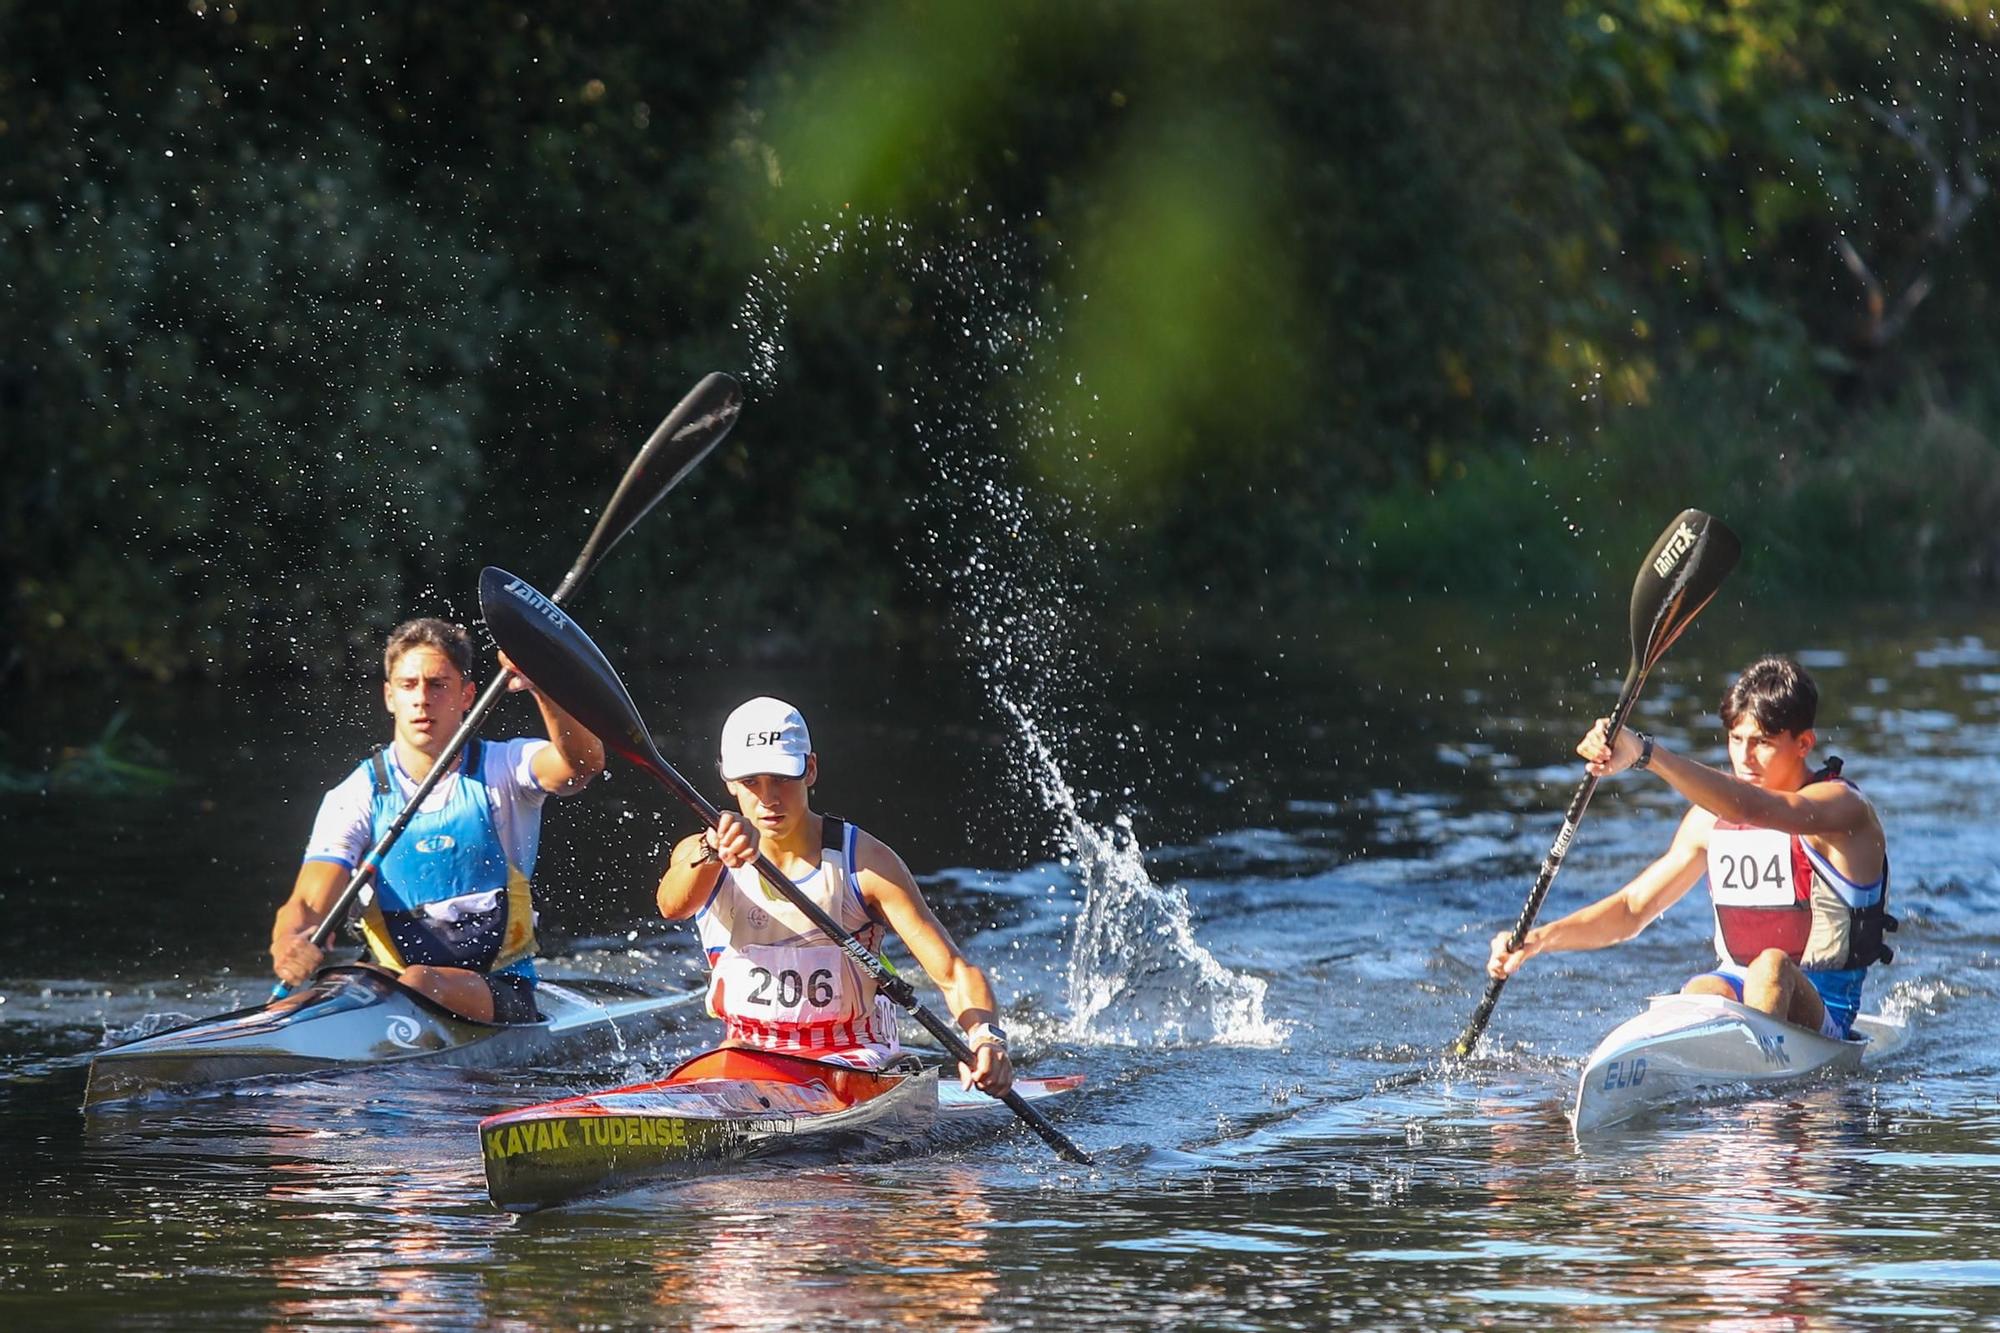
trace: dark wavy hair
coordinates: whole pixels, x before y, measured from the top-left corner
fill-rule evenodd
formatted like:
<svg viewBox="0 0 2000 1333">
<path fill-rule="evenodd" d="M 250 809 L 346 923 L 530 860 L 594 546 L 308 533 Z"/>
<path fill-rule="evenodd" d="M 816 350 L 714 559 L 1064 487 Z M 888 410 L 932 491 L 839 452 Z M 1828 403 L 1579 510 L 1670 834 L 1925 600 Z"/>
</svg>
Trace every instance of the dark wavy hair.
<svg viewBox="0 0 2000 1333">
<path fill-rule="evenodd" d="M 389 636 L 384 649 L 384 666 L 385 678 L 392 674 L 395 664 L 404 653 L 416 647 L 431 647 L 444 654 L 468 681 L 472 679 L 474 656 L 470 635 L 465 628 L 457 624 L 433 617 L 419 617 L 407 621 L 396 627 Z"/>
<path fill-rule="evenodd" d="M 1790 658 L 1766 655 L 1746 667 L 1724 693 L 1719 710 L 1724 727 L 1732 730 L 1743 716 L 1751 716 L 1766 733 L 1800 733 L 1814 727 L 1818 700 L 1817 686 L 1806 670 Z"/>
</svg>

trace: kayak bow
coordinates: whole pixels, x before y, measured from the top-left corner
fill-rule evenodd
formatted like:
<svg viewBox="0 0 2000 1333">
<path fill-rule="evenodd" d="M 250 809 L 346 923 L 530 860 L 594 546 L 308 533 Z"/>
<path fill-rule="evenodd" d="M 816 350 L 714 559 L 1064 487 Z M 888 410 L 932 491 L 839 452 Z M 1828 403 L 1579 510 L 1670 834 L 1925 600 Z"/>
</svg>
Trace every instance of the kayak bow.
<svg viewBox="0 0 2000 1333">
<path fill-rule="evenodd" d="M 980 1092 L 965 1092 L 955 1083 L 941 1084 L 936 1067 L 913 1072 L 872 1072 L 785 1054 L 725 1047 L 695 1056 L 656 1081 L 546 1103 L 490 1116 L 479 1124 L 489 1195 L 496 1206 L 512 1211 L 527 1211 L 653 1181 L 693 1176 L 726 1162 L 798 1152 L 828 1153 L 850 1146 L 875 1148 L 920 1140 L 942 1127 L 998 1121 L 1007 1108 Z M 1031 1102 L 1070 1091 L 1084 1082 L 1078 1075 L 1039 1080 L 1017 1080 L 1014 1086 Z"/>
<path fill-rule="evenodd" d="M 289 1078 L 322 1077 L 418 1060 L 452 1066 L 502 1068 L 578 1057 L 625 1042 L 645 1040 L 667 1024 L 671 1010 L 698 997 L 694 994 L 669 995 L 596 979 L 543 980 L 534 991 L 540 1022 L 510 1025 L 479 1022 L 457 1015 L 374 968 L 346 965 L 323 969 L 303 988 L 282 999 L 196 1021 L 103 1051 L 92 1060 L 84 1101 L 86 1110 L 147 1095 L 208 1092 Z"/>
<path fill-rule="evenodd" d="M 1850 1072 L 1897 1049 L 1907 1036 L 1903 1024 L 1878 1016 L 1859 1016 L 1850 1039 L 1834 1040 L 1729 999 L 1705 995 L 1673 994 L 1652 997 L 1650 1008 L 1612 1030 L 1589 1056 L 1580 1079 L 1572 1120 L 1577 1137 L 1605 1129 L 1668 1106 L 1720 1093 L 1750 1091 L 1822 1074 Z"/>
</svg>

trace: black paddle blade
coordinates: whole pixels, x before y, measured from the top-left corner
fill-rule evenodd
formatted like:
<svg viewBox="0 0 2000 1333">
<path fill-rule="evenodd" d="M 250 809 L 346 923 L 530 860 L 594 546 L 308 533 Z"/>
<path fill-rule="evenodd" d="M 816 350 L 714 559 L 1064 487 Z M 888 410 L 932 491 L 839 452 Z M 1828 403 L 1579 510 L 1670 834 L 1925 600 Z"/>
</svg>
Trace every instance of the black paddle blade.
<svg viewBox="0 0 2000 1333">
<path fill-rule="evenodd" d="M 601 740 L 606 748 L 635 764 L 657 771 L 665 766 L 632 700 L 607 659 L 573 618 L 527 582 L 496 567 L 486 567 L 479 579 L 479 599 L 483 617 L 498 646 L 534 685 Z"/>
<path fill-rule="evenodd" d="M 728 374 L 715 372 L 705 376 L 671 412 L 636 455 L 579 557 L 575 569 L 586 572 L 650 511 L 698 463 L 724 439 L 736 423 L 743 406 L 742 386 Z"/>
<path fill-rule="evenodd" d="M 1688 508 L 1669 524 L 1648 554 L 1635 582 L 1630 609 L 1633 659 L 1642 673 L 1649 670 L 1714 595 L 1740 557 L 1740 539 L 1721 521 L 1701 511 Z"/>
</svg>

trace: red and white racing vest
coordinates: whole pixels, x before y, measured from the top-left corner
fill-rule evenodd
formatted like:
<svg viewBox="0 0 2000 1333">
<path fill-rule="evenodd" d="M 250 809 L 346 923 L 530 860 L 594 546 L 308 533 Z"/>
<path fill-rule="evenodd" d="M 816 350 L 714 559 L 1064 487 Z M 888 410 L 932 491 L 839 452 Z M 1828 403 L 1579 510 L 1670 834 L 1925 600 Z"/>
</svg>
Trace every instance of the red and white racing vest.
<svg viewBox="0 0 2000 1333">
<path fill-rule="evenodd" d="M 1772 829 L 1718 820 L 1710 837 L 1707 858 L 1708 882 L 1716 916 L 1715 947 L 1722 962 L 1747 965 L 1766 949 L 1780 948 L 1804 969 L 1830 971 L 1864 967 L 1892 956 L 1881 935 L 1896 926 L 1886 911 L 1887 865 L 1874 885 L 1854 885 L 1799 836 Z"/>
<path fill-rule="evenodd" d="M 769 1049 L 806 1052 L 835 1051 L 896 1040 L 888 1005 L 878 1005 L 875 979 L 749 867 L 724 870 L 707 904 L 696 915 L 697 928 L 712 969 L 708 1010 L 726 1023 L 728 1039 Z M 853 868 L 858 829 L 844 820 L 824 815 L 820 867 L 793 885 L 871 951 L 878 953 L 885 928 L 869 914 L 860 896 Z"/>
</svg>

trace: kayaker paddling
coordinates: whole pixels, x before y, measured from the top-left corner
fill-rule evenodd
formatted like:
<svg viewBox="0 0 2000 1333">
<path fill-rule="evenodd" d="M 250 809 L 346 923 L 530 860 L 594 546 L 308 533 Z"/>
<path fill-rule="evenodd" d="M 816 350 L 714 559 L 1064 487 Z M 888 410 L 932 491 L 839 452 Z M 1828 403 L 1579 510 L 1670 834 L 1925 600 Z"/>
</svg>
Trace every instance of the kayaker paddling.
<svg viewBox="0 0 2000 1333">
<path fill-rule="evenodd" d="M 1810 765 L 1819 693 L 1808 672 L 1788 658 L 1766 657 L 1750 665 L 1730 686 L 1721 704 L 1732 770 L 1727 774 L 1672 753 L 1642 732 L 1622 731 L 1608 747 L 1601 719 L 1576 747 L 1594 775 L 1607 776 L 1631 768 L 1651 770 L 1693 803 L 1667 852 L 1621 889 L 1566 917 L 1528 932 L 1516 951 L 1503 931 L 1490 945 L 1489 974 L 1505 978 L 1539 953 L 1602 948 L 1632 938 L 1707 875 L 1716 915 L 1717 967 L 1686 982 L 1684 993 L 1722 996 L 1833 1038 L 1847 1038 L 1853 1026 L 1868 966 L 1891 957 L 1882 935 L 1896 926 L 1886 910 L 1888 863 L 1885 834 L 1874 808 L 1832 761 L 1816 772 Z"/>
<path fill-rule="evenodd" d="M 546 696 L 518 676 L 514 687 L 533 691 L 548 737 L 468 743 L 451 774 L 437 784 L 381 864 L 362 925 L 373 962 L 397 972 L 404 984 L 465 1017 L 487 1022 L 524 1023 L 535 1021 L 534 914 L 530 888 L 545 798 L 578 791 L 604 766 L 601 743 Z M 299 875 L 274 924 L 270 951 L 276 976 L 288 986 L 299 986 L 320 966 L 324 955 L 311 938 L 357 865 L 428 774 L 474 703 L 472 644 L 463 627 L 430 617 L 399 625 L 385 644 L 383 699 L 394 720 L 394 735 L 324 796 Z"/>
<path fill-rule="evenodd" d="M 754 863 L 759 851 L 840 926 L 878 955 L 885 932 L 896 933 L 944 994 L 976 1060 L 959 1070 L 965 1085 L 998 1096 L 1014 1081 L 1004 1032 L 997 1026 L 997 1002 L 985 973 L 967 959 L 936 918 L 901 858 L 880 840 L 841 819 L 813 811 L 809 794 L 820 770 L 805 723 L 796 709 L 779 700 L 760 696 L 735 709 L 723 727 L 720 770 L 740 811 L 721 813 L 718 825 L 677 843 L 657 890 L 658 909 L 670 921 L 694 917 L 711 966 L 710 1010 L 726 1024 L 727 1042 L 876 1070 L 888 1066 L 899 1053 L 896 1006 L 877 994 L 876 983 L 840 947 L 760 879 Z"/>
</svg>

